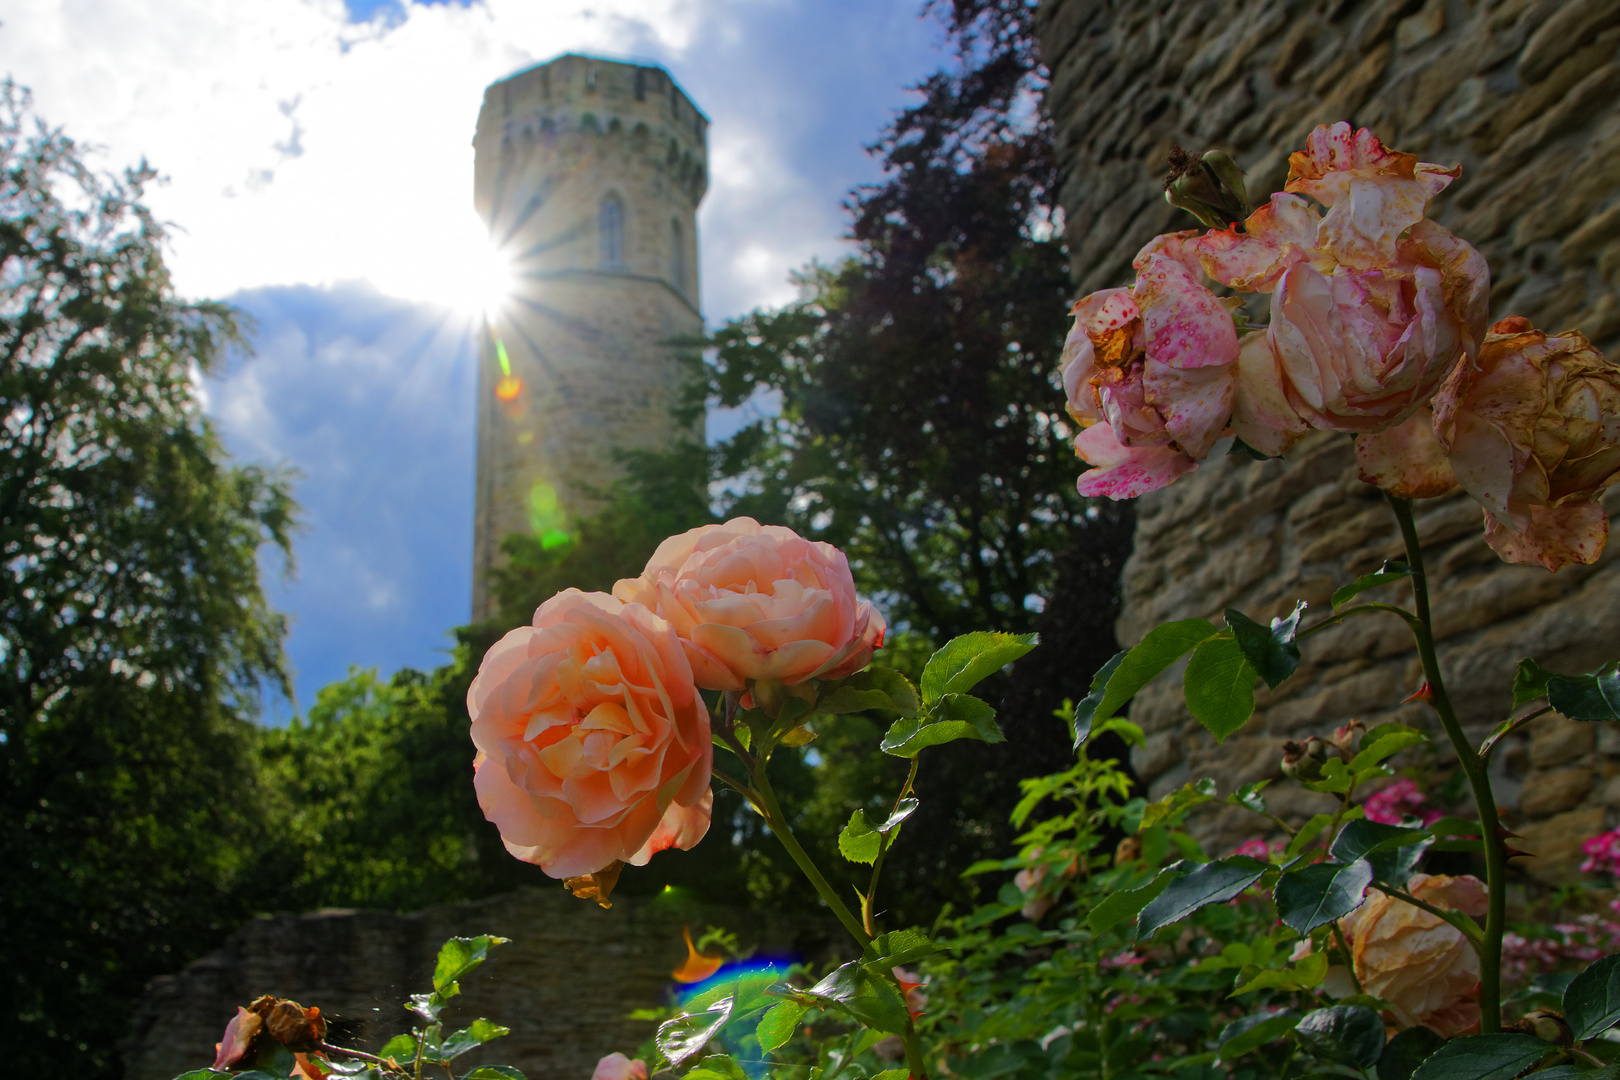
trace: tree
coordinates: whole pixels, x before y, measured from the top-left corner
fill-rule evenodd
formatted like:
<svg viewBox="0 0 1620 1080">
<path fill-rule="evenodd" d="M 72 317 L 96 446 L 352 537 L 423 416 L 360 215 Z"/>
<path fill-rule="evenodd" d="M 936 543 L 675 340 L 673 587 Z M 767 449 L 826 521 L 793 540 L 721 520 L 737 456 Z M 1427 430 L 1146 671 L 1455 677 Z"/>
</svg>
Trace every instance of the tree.
<svg viewBox="0 0 1620 1080">
<path fill-rule="evenodd" d="M 163 260 L 164 232 L 139 201 L 152 172 L 143 166 L 116 180 L 91 172 L 71 138 L 29 118 L 27 93 L 7 81 L 0 88 L 0 551 L 0 864 L 8 867 L 0 917 L 0 1033 L 16 1070 L 41 1075 L 111 1076 L 131 1004 L 148 977 L 177 968 L 249 912 L 259 828 L 249 716 L 264 681 L 284 681 L 281 619 L 269 610 L 259 586 L 257 553 L 267 542 L 287 554 L 294 511 L 285 479 L 252 467 L 231 467 L 200 409 L 196 383 L 240 337 L 228 308 L 176 299 Z"/>
</svg>

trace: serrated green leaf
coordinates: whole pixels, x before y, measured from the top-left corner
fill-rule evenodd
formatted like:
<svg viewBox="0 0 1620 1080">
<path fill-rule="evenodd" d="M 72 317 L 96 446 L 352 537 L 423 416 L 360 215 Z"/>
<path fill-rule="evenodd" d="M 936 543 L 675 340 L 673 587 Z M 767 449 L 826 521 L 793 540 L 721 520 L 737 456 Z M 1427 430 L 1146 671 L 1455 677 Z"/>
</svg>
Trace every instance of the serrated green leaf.
<svg viewBox="0 0 1620 1080">
<path fill-rule="evenodd" d="M 1385 1026 L 1382 1017 L 1373 1009 L 1358 1005 L 1337 1005 L 1312 1011 L 1300 1020 L 1295 1029 L 1295 1035 L 1302 1048 L 1317 1058 L 1358 1069 L 1368 1069 L 1376 1063 L 1385 1047 Z"/>
<path fill-rule="evenodd" d="M 1330 853 L 1337 862 L 1348 863 L 1365 856 L 1372 866 L 1375 880 L 1396 884 L 1403 888 L 1424 851 L 1433 843 L 1433 836 L 1422 829 L 1409 829 L 1362 819 L 1348 823 L 1335 840 Z"/>
<path fill-rule="evenodd" d="M 442 1043 L 438 1055 L 438 1060 L 451 1060 L 487 1042 L 510 1033 L 510 1029 L 481 1018 L 476 1020 L 467 1028 L 453 1034 Z"/>
<path fill-rule="evenodd" d="M 1373 881 L 1373 871 L 1368 860 L 1360 859 L 1347 864 L 1320 863 L 1282 874 L 1278 881 L 1274 894 L 1278 917 L 1283 923 L 1302 935 L 1354 911 L 1362 903 L 1366 889 Z"/>
<path fill-rule="evenodd" d="M 1355 581 L 1336 590 L 1331 599 L 1331 606 L 1336 609 L 1367 590 L 1412 575 L 1411 567 L 1404 561 L 1386 561 L 1378 572 L 1362 576 Z"/>
<path fill-rule="evenodd" d="M 388 1040 L 377 1054 L 384 1059 L 392 1057 L 401 1062 L 415 1057 L 417 1043 L 417 1037 L 411 1034 L 403 1034 L 395 1036 Z"/>
<path fill-rule="evenodd" d="M 1032 634 L 1015 635 L 1007 633 L 981 631 L 962 635 L 950 641 L 932 656 L 925 666 L 920 682 L 923 704 L 930 704 L 949 694 L 964 694 L 984 679 L 1026 654 L 1039 643 L 1038 635 Z"/>
<path fill-rule="evenodd" d="M 1129 650 L 1108 679 L 1103 696 L 1094 713 L 1094 721 L 1099 722 L 1111 718 L 1146 685 L 1166 669 L 1201 643 L 1217 635 L 1217 629 L 1205 619 L 1195 618 L 1162 625 L 1149 632 L 1138 645 Z"/>
<path fill-rule="evenodd" d="M 1296 639 L 1300 619 L 1307 605 L 1301 600 L 1288 617 L 1272 619 L 1269 627 L 1263 626 L 1236 609 L 1226 609 L 1225 618 L 1234 639 L 1252 669 L 1273 690 L 1295 672 L 1302 657 Z"/>
<path fill-rule="evenodd" d="M 1138 889 L 1109 893 L 1091 909 L 1087 917 L 1087 925 L 1095 933 L 1100 934 L 1137 916 L 1139 912 L 1168 886 L 1174 875 L 1161 874 L 1152 882 Z"/>
<path fill-rule="evenodd" d="M 1620 720 L 1620 671 L 1610 669 L 1584 675 L 1554 675 L 1547 684 L 1547 699 L 1554 710 L 1571 719 L 1583 721 L 1605 721 Z"/>
<path fill-rule="evenodd" d="M 820 696 L 814 707 L 817 712 L 840 714 L 873 710 L 896 712 L 903 716 L 914 716 L 920 706 L 916 689 L 902 673 L 892 668 L 873 666 L 840 681 Z"/>
<path fill-rule="evenodd" d="M 1123 650 L 1114 655 L 1093 677 L 1087 695 L 1075 706 L 1073 715 L 1074 731 L 1074 748 L 1077 752 L 1093 731 L 1096 709 L 1103 699 L 1107 683 L 1128 654 Z"/>
<path fill-rule="evenodd" d="M 705 1057 L 689 1072 L 685 1074 L 686 1080 L 749 1080 L 748 1075 L 737 1061 L 727 1054 L 718 1054 Z"/>
<path fill-rule="evenodd" d="M 1555 1045 L 1528 1034 L 1514 1033 L 1498 1033 L 1457 1038 L 1446 1043 L 1425 1059 L 1412 1074 L 1412 1080 L 1510 1080 L 1556 1049 Z"/>
<path fill-rule="evenodd" d="M 1566 1021 L 1577 1040 L 1582 1041 L 1595 1037 L 1620 1022 L 1620 956 L 1606 956 L 1592 963 L 1574 978 L 1564 992 L 1563 1009 Z"/>
<path fill-rule="evenodd" d="M 939 950 L 925 932 L 916 927 L 888 932 L 880 935 L 863 948 L 863 962 L 881 967 L 903 966 L 934 954 Z"/>
<path fill-rule="evenodd" d="M 502 1065 L 484 1065 L 476 1068 L 463 1076 L 463 1080 L 527 1080 L 526 1075 L 514 1067 Z"/>
<path fill-rule="evenodd" d="M 730 1018 L 734 1002 L 733 997 L 727 996 L 710 1005 L 706 1011 L 676 1017 L 659 1026 L 656 1037 L 656 1046 L 672 1068 L 679 1068 L 683 1063 L 699 1054 Z"/>
<path fill-rule="evenodd" d="M 970 737 L 990 744 L 1005 741 L 1005 736 L 995 721 L 995 709 L 980 699 L 963 694 L 951 693 L 932 701 L 925 716 L 899 719 L 891 727 L 880 745 L 884 752 L 901 757 L 913 757 L 924 748 Z"/>
<path fill-rule="evenodd" d="M 1320 779 L 1310 781 L 1300 781 L 1301 786 L 1313 791 L 1340 794 L 1347 793 L 1355 780 L 1343 760 L 1336 756 L 1329 756 L 1322 766 Z"/>
<path fill-rule="evenodd" d="M 1364 740 L 1362 749 L 1351 759 L 1348 768 L 1353 775 L 1370 766 L 1375 765 L 1408 748 L 1427 742 L 1428 738 L 1423 733 L 1413 731 L 1404 733 L 1391 733 L 1369 745 Z"/>
<path fill-rule="evenodd" d="M 1247 856 L 1235 855 L 1198 866 L 1195 870 L 1171 881 L 1160 894 L 1144 907 L 1138 920 L 1138 935 L 1145 940 L 1162 927 L 1181 921 L 1206 905 L 1230 900 L 1255 883 L 1272 865 Z"/>
<path fill-rule="evenodd" d="M 1235 997 L 1243 994 L 1265 990 L 1292 992 L 1308 990 L 1320 985 L 1325 978 L 1329 964 L 1326 952 L 1317 952 L 1309 955 L 1287 968 L 1258 970 L 1251 973 L 1240 972 L 1240 980 L 1229 996 Z"/>
<path fill-rule="evenodd" d="M 869 865 L 874 863 L 881 849 L 881 835 L 868 822 L 862 809 L 853 810 L 849 821 L 838 836 L 838 848 L 841 855 L 848 861 Z"/>
<path fill-rule="evenodd" d="M 1445 1043 L 1445 1039 L 1426 1026 L 1418 1025 L 1400 1032 L 1389 1041 L 1378 1061 L 1376 1073 L 1378 1080 L 1411 1080 L 1413 1073 L 1419 1065 Z"/>
<path fill-rule="evenodd" d="M 1187 809 L 1213 799 L 1216 788 L 1213 780 L 1208 777 L 1195 781 L 1190 781 L 1177 790 L 1146 806 L 1139 825 L 1140 829 L 1153 828 L 1176 817 Z"/>
<path fill-rule="evenodd" d="M 1184 689 L 1187 706 L 1195 718 L 1221 742 L 1240 729 L 1253 714 L 1255 673 L 1235 639 L 1227 637 L 1215 637 L 1202 642 L 1194 650 L 1184 675 Z"/>
<path fill-rule="evenodd" d="M 839 1005 L 868 1027 L 893 1034 L 902 1034 L 909 1019 L 909 1013 L 896 985 L 882 974 L 876 974 L 859 961 L 851 961 L 836 969 L 804 993 L 810 996 Z"/>
<path fill-rule="evenodd" d="M 906 1080 L 910 1075 L 909 1069 L 903 1068 L 893 1068 L 880 1071 L 872 1076 L 869 1080 Z"/>
<path fill-rule="evenodd" d="M 1538 1070 L 1531 1075 L 1536 1080 L 1620 1080 L 1620 1064 L 1610 1064 L 1600 1068 L 1590 1068 L 1583 1065 L 1561 1065 L 1542 1070 Z"/>
<path fill-rule="evenodd" d="M 794 1000 L 785 1000 L 775 1005 L 764 1014 L 756 1029 L 756 1034 L 763 1052 L 769 1053 L 786 1044 L 795 1032 L 798 1022 L 807 1010 L 807 1006 Z"/>
<path fill-rule="evenodd" d="M 1532 658 L 1527 657 L 1520 660 L 1516 670 L 1512 688 L 1513 698 L 1513 708 L 1517 708 L 1529 702 L 1546 697 L 1548 682 L 1555 676 Z"/>
<path fill-rule="evenodd" d="M 481 935 L 470 938 L 453 937 L 445 942 L 437 957 L 433 978 L 434 991 L 443 999 L 454 995 L 445 993 L 446 988 L 462 978 L 484 962 L 491 948 L 508 942 L 508 939 L 492 935 Z"/>
<path fill-rule="evenodd" d="M 1243 785 L 1227 797 L 1226 802 L 1245 807 L 1256 814 L 1265 814 L 1267 810 L 1267 805 L 1261 793 L 1265 787 L 1269 785 L 1270 780 L 1261 780 L 1249 784 Z"/>
<path fill-rule="evenodd" d="M 1227 1025 L 1220 1033 L 1218 1062 L 1228 1063 L 1247 1053 L 1282 1037 L 1292 1030 L 1299 1020 L 1299 1015 L 1291 1011 L 1260 1013 L 1238 1019 Z"/>
</svg>

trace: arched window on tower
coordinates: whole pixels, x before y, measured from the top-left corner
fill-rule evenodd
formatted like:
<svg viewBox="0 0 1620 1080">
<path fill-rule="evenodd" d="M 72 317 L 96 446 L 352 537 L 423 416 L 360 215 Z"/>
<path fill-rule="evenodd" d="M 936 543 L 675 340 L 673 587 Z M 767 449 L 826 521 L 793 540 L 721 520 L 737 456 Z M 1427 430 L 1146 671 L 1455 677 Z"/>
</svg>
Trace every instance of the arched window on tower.
<svg viewBox="0 0 1620 1080">
<path fill-rule="evenodd" d="M 670 281 L 677 291 L 684 293 L 686 289 L 685 258 L 685 249 L 683 231 L 679 219 L 671 219 L 671 240 Z"/>
<path fill-rule="evenodd" d="M 617 196 L 610 194 L 602 202 L 599 213 L 600 264 L 605 267 L 621 267 L 624 262 L 624 206 Z"/>
</svg>

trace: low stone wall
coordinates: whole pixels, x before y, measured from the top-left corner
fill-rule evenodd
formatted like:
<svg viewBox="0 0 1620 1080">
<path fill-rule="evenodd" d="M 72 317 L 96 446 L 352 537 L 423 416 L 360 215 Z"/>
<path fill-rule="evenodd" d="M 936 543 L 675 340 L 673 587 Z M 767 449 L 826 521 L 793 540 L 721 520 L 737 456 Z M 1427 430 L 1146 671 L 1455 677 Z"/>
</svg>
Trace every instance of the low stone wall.
<svg viewBox="0 0 1620 1080">
<path fill-rule="evenodd" d="M 1491 265 L 1493 317 L 1520 313 L 1551 332 L 1577 327 L 1614 355 L 1620 331 L 1620 4 L 1599 0 L 1042 0 L 1037 23 L 1051 80 L 1046 99 L 1066 173 L 1061 197 L 1079 292 L 1130 282 L 1132 257 L 1154 234 L 1195 224 L 1163 203 L 1161 181 L 1171 147 L 1228 149 L 1249 171 L 1252 193 L 1280 190 L 1290 153 L 1316 124 L 1348 119 L 1428 161 L 1463 164 L 1463 177 L 1430 208 L 1438 220 L 1480 248 Z M 1301 446 L 1285 464 L 1212 460 L 1174 486 L 1140 499 L 1135 553 L 1126 568 L 1119 640 L 1130 645 L 1160 621 L 1191 616 L 1217 617 L 1228 604 L 1262 617 L 1304 597 L 1322 611 L 1333 588 L 1400 551 L 1389 510 L 1355 475 L 1348 437 L 1322 435 Z M 1589 669 L 1620 654 L 1620 578 L 1614 546 L 1599 565 L 1559 572 L 1502 565 L 1480 540 L 1480 510 L 1463 496 L 1420 503 L 1450 689 L 1475 731 L 1505 715 L 1513 664 L 1528 653 L 1563 670 Z M 1132 710 L 1151 738 L 1134 762 L 1155 795 L 1193 776 L 1215 776 L 1225 787 L 1275 774 L 1283 739 L 1327 731 L 1353 717 L 1431 723 L 1425 708 L 1397 704 L 1419 683 L 1417 660 L 1399 623 L 1365 617 L 1312 640 L 1303 669 L 1278 695 L 1261 694 L 1255 719 L 1223 747 L 1216 748 L 1179 703 L 1173 675 L 1144 692 Z M 1553 719 L 1536 722 L 1531 737 L 1503 747 L 1495 762 L 1503 800 L 1539 858 L 1518 865 L 1549 881 L 1571 877 L 1579 840 L 1603 828 L 1620 802 L 1620 739 L 1614 730 Z M 1208 822 L 1214 841 L 1233 844 L 1254 832 L 1236 811 Z M 1310 796 L 1279 784 L 1275 801 L 1304 813 Z"/>
<path fill-rule="evenodd" d="M 333 911 L 255 918 L 215 953 L 194 962 L 178 974 L 153 980 L 143 998 L 126 1058 L 128 1080 L 163 1080 L 211 1064 L 222 1031 L 238 1006 L 266 993 L 320 1007 L 331 1023 L 329 1041 L 374 1051 L 390 1036 L 408 1030 L 411 1019 L 401 1006 L 407 995 L 430 989 L 434 958 L 446 938 L 491 933 L 513 939 L 467 980 L 445 1017 L 452 1030 L 482 1016 L 509 1027 L 512 1033 L 459 1061 L 513 1064 L 533 1080 L 587 1080 L 600 1057 L 615 1051 L 631 1054 L 653 1034 L 654 1024 L 630 1019 L 630 1012 L 663 1004 L 674 986 L 669 975 L 686 957 L 682 924 L 699 934 L 708 925 L 724 926 L 759 948 L 759 957 L 828 958 L 837 939 L 821 921 L 763 912 L 685 904 L 670 899 L 618 898 L 607 912 L 558 890 L 527 889 L 477 902 L 436 907 L 412 914 L 365 911 Z"/>
</svg>

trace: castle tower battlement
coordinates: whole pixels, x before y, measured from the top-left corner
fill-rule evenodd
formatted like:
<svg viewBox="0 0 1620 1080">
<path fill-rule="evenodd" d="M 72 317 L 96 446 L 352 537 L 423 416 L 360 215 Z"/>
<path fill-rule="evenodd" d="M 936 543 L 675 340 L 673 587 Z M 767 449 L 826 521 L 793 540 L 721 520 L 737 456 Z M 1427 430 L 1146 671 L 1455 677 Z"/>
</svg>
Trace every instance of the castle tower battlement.
<svg viewBox="0 0 1620 1080">
<path fill-rule="evenodd" d="M 663 68 L 569 54 L 497 82 L 487 89 L 475 133 L 474 205 L 489 228 L 491 241 L 514 263 L 520 283 L 513 298 L 489 316 L 480 350 L 473 619 L 495 615 L 486 577 L 500 559 L 501 540 L 512 533 L 532 533 L 543 545 L 566 543 L 568 523 L 599 508 L 597 495 L 619 475 L 613 451 L 666 448 L 680 435 L 668 408 L 680 381 L 679 344 L 702 333 L 695 211 L 707 187 L 707 120 Z"/>
</svg>

